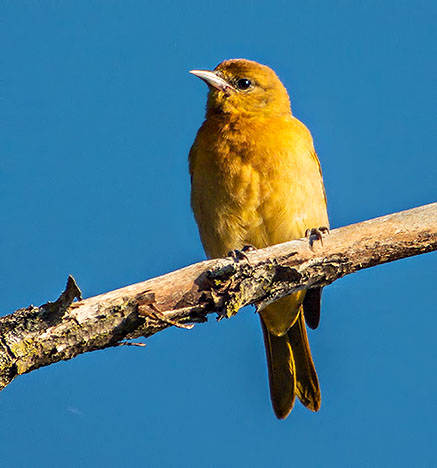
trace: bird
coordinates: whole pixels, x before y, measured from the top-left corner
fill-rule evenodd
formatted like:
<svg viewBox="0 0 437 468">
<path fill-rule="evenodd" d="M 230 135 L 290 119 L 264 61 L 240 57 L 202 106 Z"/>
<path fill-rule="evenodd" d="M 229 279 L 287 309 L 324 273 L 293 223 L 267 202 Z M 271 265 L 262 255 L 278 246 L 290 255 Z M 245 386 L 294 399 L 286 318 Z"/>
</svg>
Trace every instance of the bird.
<svg viewBox="0 0 437 468">
<path fill-rule="evenodd" d="M 190 73 L 202 79 L 209 87 L 204 121 L 199 129 L 189 153 L 189 170 L 191 178 L 191 205 L 205 252 L 209 258 L 225 257 L 230 252 L 252 246 L 257 249 L 304 237 L 309 230 L 329 226 L 326 197 L 320 163 L 314 148 L 313 139 L 307 127 L 292 114 L 288 92 L 272 68 L 254 61 L 243 59 L 230 59 L 222 62 L 212 70 L 191 70 Z M 320 317 L 321 289 L 315 288 L 296 292 L 280 299 L 260 310 L 261 325 L 265 343 L 271 400 L 274 412 L 278 419 L 285 419 L 293 408 L 296 395 L 304 406 L 313 411 L 320 410 L 321 398 L 319 382 L 311 354 L 305 322 L 311 328 L 317 328 Z"/>
</svg>

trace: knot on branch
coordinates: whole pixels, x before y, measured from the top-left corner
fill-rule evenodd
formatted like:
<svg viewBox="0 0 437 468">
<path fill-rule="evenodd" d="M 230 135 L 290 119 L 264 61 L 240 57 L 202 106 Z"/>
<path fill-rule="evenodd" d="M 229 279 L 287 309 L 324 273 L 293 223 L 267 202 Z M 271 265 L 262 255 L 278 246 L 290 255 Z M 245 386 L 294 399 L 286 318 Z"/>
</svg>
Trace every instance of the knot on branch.
<svg viewBox="0 0 437 468">
<path fill-rule="evenodd" d="M 228 318 L 236 314 L 241 307 L 250 304 L 255 304 L 258 310 L 282 296 L 284 292 L 299 283 L 302 279 L 302 274 L 294 267 L 279 265 L 276 259 L 272 259 L 257 264 L 256 269 L 248 262 L 236 262 L 220 265 L 208 271 L 206 276 L 211 286 L 209 291 L 214 303 L 214 308 L 218 315 L 217 319 Z"/>
<path fill-rule="evenodd" d="M 206 280 L 209 287 L 209 293 L 213 302 L 214 310 L 217 314 L 217 320 L 219 321 L 224 318 L 229 318 L 236 314 L 240 308 L 244 306 L 244 290 L 243 283 L 246 278 L 253 278 L 253 269 L 249 262 L 241 262 L 233 261 L 225 264 L 221 264 L 206 272 Z"/>
</svg>

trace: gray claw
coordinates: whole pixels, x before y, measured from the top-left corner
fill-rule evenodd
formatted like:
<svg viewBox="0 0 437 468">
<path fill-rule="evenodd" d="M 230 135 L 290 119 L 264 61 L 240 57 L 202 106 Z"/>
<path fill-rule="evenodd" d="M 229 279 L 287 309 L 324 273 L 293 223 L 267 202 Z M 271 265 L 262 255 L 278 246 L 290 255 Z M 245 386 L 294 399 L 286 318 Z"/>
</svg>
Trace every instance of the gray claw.
<svg viewBox="0 0 437 468">
<path fill-rule="evenodd" d="M 323 227 L 313 228 L 306 229 L 305 236 L 309 241 L 310 248 L 312 248 L 314 243 L 314 240 L 320 240 L 322 247 L 323 245 L 323 235 L 325 234 L 329 234 L 329 228 L 325 226 L 321 226 Z"/>
</svg>

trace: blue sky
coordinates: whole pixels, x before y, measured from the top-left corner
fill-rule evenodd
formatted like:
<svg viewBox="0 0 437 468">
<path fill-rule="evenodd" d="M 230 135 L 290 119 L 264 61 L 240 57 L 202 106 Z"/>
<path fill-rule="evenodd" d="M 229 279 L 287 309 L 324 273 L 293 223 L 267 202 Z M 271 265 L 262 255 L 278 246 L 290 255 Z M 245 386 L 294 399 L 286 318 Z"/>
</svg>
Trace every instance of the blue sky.
<svg viewBox="0 0 437 468">
<path fill-rule="evenodd" d="M 205 258 L 189 206 L 188 152 L 204 114 L 206 85 L 186 72 L 194 68 L 211 68 L 225 58 L 245 57 L 273 66 L 289 91 L 294 113 L 311 129 L 324 172 L 331 224 L 335 227 L 428 203 L 436 200 L 436 4 L 430 1 L 331 1 L 191 1 L 150 3 L 141 1 L 5 1 L 0 2 L 0 136 L 1 264 L 0 301 L 2 314 L 56 298 L 72 273 L 87 297 L 174 270 Z M 125 348 L 92 353 L 20 377 L 0 394 L 0 467 L 102 466 L 195 467 L 336 467 L 437 466 L 436 440 L 435 297 L 436 255 L 430 254 L 367 270 L 338 281 L 324 290 L 322 324 L 309 336 L 322 387 L 322 410 L 315 415 L 297 404 L 287 421 L 277 422 L 270 407 L 264 353 L 258 320 L 249 307 L 231 320 L 197 326 L 191 331 L 169 330 L 150 339 L 146 348 Z"/>
</svg>

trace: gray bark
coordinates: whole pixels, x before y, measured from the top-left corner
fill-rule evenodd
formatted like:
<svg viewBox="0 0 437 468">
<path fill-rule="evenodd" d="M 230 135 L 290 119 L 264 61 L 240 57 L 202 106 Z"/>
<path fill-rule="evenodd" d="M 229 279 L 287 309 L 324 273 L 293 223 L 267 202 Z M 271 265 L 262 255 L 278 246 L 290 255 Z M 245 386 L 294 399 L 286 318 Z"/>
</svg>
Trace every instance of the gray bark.
<svg viewBox="0 0 437 468">
<path fill-rule="evenodd" d="M 69 277 L 66 289 L 57 301 L 47 303 L 38 307 L 30 306 L 0 318 L 0 390 L 17 376 L 56 362 L 69 359 L 86 352 L 115 346 L 136 344 L 126 340 L 149 336 L 171 326 L 190 328 L 192 324 L 206 321 L 209 313 L 217 313 L 219 318 L 233 316 L 241 307 L 254 303 L 258 308 L 300 289 L 325 286 L 346 275 L 366 268 L 411 256 L 437 250 L 437 203 L 428 205 L 333 230 L 323 237 L 323 243 L 316 239 L 301 239 L 247 253 L 238 260 L 230 258 L 205 261 L 168 274 L 84 300 L 73 278 Z"/>
</svg>

